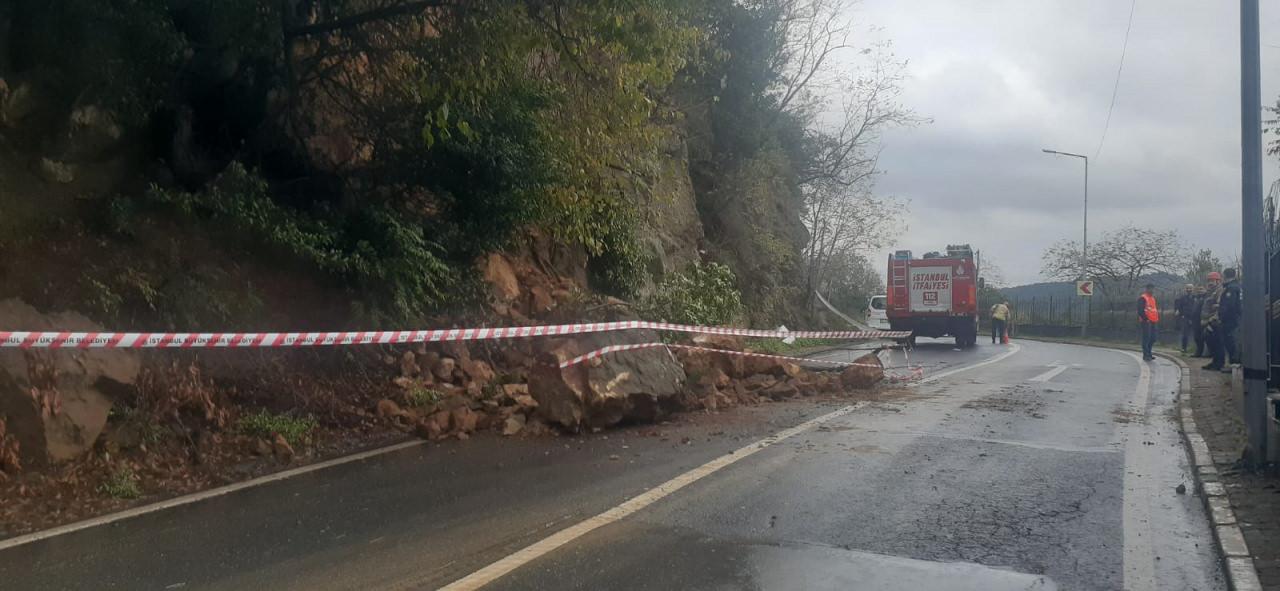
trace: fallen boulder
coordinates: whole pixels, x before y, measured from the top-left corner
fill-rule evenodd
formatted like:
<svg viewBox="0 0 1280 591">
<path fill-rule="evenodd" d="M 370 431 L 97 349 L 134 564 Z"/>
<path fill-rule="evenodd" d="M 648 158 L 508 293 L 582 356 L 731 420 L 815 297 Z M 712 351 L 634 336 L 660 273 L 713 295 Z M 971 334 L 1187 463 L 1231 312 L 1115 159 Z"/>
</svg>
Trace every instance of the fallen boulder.
<svg viewBox="0 0 1280 591">
<path fill-rule="evenodd" d="M 5 420 L 8 436 L 18 444 L 18 453 L 23 464 L 37 466 L 76 458 L 91 448 L 105 426 L 113 398 L 124 395 L 134 386 L 140 367 L 139 357 L 135 352 L 122 349 L 0 349 L 0 417 Z M 16 299 L 0 300 L 0 327 L 36 331 L 102 331 L 101 327 L 79 314 L 68 312 L 46 315 Z"/>
<path fill-rule="evenodd" d="M 667 409 L 677 405 L 673 401 L 683 392 L 686 375 L 682 367 L 665 348 L 651 348 L 611 353 L 591 362 L 560 368 L 560 363 L 573 357 L 618 342 L 650 342 L 658 340 L 654 331 L 635 331 L 620 339 L 615 335 L 591 335 L 577 339 L 549 342 L 529 374 L 529 392 L 538 404 L 536 413 L 541 417 L 573 430 L 608 427 L 624 420 L 653 421 Z"/>
<path fill-rule="evenodd" d="M 870 388 L 884 379 L 883 363 L 875 353 L 870 353 L 859 358 L 850 366 L 840 373 L 840 382 L 845 388 L 864 389 Z"/>
</svg>

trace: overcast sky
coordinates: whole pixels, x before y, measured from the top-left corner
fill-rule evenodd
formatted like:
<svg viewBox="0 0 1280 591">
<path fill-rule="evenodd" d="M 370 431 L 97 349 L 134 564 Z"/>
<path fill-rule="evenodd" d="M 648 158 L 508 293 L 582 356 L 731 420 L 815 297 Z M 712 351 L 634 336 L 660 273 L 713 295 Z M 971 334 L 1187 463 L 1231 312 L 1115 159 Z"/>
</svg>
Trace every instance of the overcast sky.
<svg viewBox="0 0 1280 591">
<path fill-rule="evenodd" d="M 1040 281 L 1040 255 L 1054 240 L 1081 237 L 1082 161 L 1042 154 L 1041 147 L 1089 155 L 1089 237 L 1130 222 L 1158 229 L 1177 229 L 1190 245 L 1214 249 L 1225 260 L 1240 251 L 1238 6 L 1229 0 L 1138 0 L 1114 111 L 1100 156 L 1095 157 L 1103 131 L 1130 8 L 1129 0 L 862 0 L 852 11 L 860 27 L 876 26 L 880 32 L 864 33 L 864 40 L 891 39 L 897 57 L 909 60 L 904 102 L 933 123 L 885 134 L 878 192 L 910 200 L 907 229 L 895 246 L 920 253 L 967 241 L 997 261 L 1010 285 Z M 1280 47 L 1280 8 L 1262 4 L 1263 105 L 1275 103 L 1280 59 Z M 1266 188 L 1278 176 L 1280 161 L 1268 157 L 1264 163 Z"/>
</svg>

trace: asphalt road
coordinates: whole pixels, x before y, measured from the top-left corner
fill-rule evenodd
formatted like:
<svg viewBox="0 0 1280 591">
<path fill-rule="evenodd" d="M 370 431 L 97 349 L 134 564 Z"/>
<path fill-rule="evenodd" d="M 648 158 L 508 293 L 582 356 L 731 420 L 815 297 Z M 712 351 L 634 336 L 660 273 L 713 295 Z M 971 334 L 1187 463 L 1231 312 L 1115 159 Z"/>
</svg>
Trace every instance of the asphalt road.
<svg viewBox="0 0 1280 591">
<path fill-rule="evenodd" d="M 586 436 L 511 441 L 492 438 L 413 448 L 168 510 L 0 551 L 0 588 L 12 589 L 423 589 L 486 583 L 485 589 L 1226 589 L 1199 499 L 1173 491 L 1180 482 L 1192 489 L 1188 465 L 1172 417 L 1178 372 L 1168 361 L 1143 362 L 1128 353 L 1068 345 L 1028 342 L 958 351 L 942 341 L 921 343 L 910 363 L 925 365 L 927 382 L 852 408 L 840 400 L 769 405 Z M 822 355 L 834 358 L 858 353 L 836 350 Z"/>
</svg>

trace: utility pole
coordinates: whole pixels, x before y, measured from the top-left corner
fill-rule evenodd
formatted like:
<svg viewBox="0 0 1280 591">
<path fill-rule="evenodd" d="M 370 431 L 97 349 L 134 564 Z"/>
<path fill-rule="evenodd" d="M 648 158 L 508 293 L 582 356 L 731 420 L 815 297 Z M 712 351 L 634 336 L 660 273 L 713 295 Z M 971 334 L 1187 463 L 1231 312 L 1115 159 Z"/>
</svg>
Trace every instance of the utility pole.
<svg viewBox="0 0 1280 591">
<path fill-rule="evenodd" d="M 1088 157 L 1084 155 L 1064 152 L 1047 149 L 1042 149 L 1044 153 L 1079 158 L 1084 161 L 1084 203 L 1082 249 L 1080 265 L 1080 280 L 1088 280 L 1088 247 L 1087 232 L 1088 208 Z M 1081 330 L 1081 338 L 1087 337 L 1090 314 L 1089 298 L 1085 298 L 1084 305 L 1085 318 Z"/>
<path fill-rule="evenodd" d="M 1243 372 L 1245 391 L 1243 419 L 1247 432 L 1246 461 L 1257 468 L 1266 462 L 1268 415 L 1266 392 L 1267 369 L 1266 348 L 1265 285 L 1262 200 L 1263 184 L 1262 175 L 1259 0 L 1240 0 L 1241 33 L 1241 130 L 1242 164 L 1243 306 L 1241 319 Z"/>
</svg>

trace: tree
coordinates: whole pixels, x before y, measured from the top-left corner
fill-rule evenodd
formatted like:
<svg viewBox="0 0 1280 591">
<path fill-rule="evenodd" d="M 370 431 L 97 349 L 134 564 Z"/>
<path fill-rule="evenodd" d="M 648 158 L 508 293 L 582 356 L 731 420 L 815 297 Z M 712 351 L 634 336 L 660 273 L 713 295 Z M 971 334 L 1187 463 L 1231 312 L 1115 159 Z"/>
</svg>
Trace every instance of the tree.
<svg viewBox="0 0 1280 591">
<path fill-rule="evenodd" d="M 1186 247 L 1175 230 L 1161 231 L 1128 225 L 1117 230 L 1104 233 L 1100 240 L 1090 244 L 1088 263 L 1085 275 L 1095 281 L 1108 294 L 1129 294 L 1134 292 L 1142 278 L 1155 273 L 1176 274 L 1187 267 Z M 1078 241 L 1062 240 L 1053 245 L 1042 254 L 1042 274 L 1047 278 L 1068 281 L 1080 279 L 1081 250 Z"/>
<path fill-rule="evenodd" d="M 851 72 L 840 96 L 840 116 L 833 125 L 812 127 L 806 137 L 811 156 L 800 173 L 799 180 L 805 207 L 805 224 L 810 233 L 805 252 L 810 298 L 814 289 L 823 290 L 833 262 L 884 246 L 898 231 L 905 204 L 895 199 L 875 196 L 873 192 L 879 152 L 878 146 L 882 132 L 891 127 L 917 124 L 922 120 L 899 102 L 903 63 L 894 61 L 884 45 L 863 53 L 871 56 L 869 68 L 863 72 Z"/>
<path fill-rule="evenodd" d="M 1206 280 L 1208 273 L 1222 270 L 1223 266 L 1221 261 L 1218 257 L 1214 255 L 1210 249 L 1200 249 L 1189 258 L 1184 275 L 1188 282 L 1197 285 L 1203 284 Z"/>
</svg>

